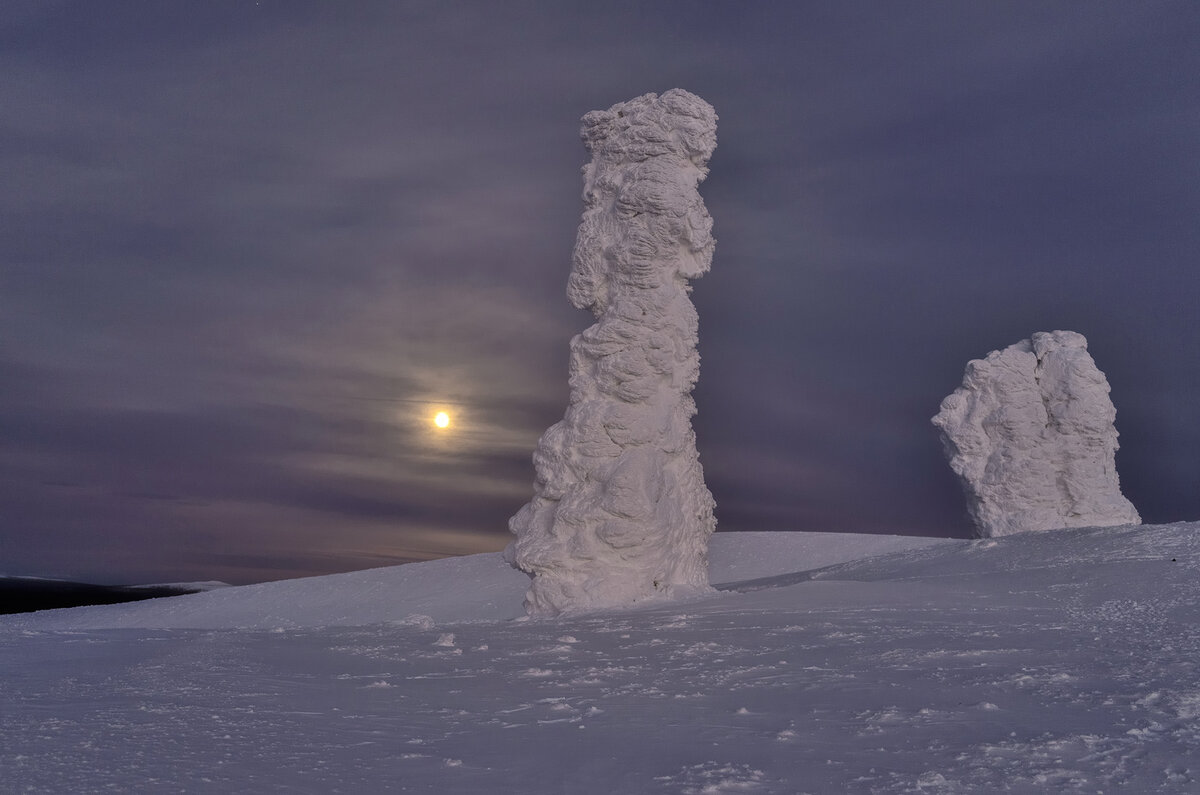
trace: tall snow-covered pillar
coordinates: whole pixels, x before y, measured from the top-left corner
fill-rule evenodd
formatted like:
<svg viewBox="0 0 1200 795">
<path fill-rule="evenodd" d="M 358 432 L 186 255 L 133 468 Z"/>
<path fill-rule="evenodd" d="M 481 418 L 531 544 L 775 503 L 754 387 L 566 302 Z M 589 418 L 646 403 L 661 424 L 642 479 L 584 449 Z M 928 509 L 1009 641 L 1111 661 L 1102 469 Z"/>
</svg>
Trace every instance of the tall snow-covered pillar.
<svg viewBox="0 0 1200 795">
<path fill-rule="evenodd" d="M 1089 354 L 1085 336 L 1071 331 L 1038 332 L 1030 338 L 967 364 L 962 386 L 944 400 L 932 423 L 938 427 L 951 468 L 961 478 L 971 515 L 982 538 L 1068 527 L 1131 525 L 1141 523 L 1136 509 L 1121 493 L 1115 463 L 1118 435 L 1114 423 L 1116 412 L 1109 396 L 1110 385 Z"/>
<path fill-rule="evenodd" d="M 708 271 L 713 253 L 712 221 L 697 190 L 716 144 L 716 114 L 708 102 L 676 88 L 659 96 L 651 93 L 583 116 L 581 136 L 593 159 L 584 168 L 584 206 L 566 295 L 575 307 L 591 309 L 598 322 L 570 340 L 569 406 L 563 419 L 544 432 L 533 455 L 536 476 L 533 498 L 508 523 L 516 538 L 505 552 L 509 561 L 533 576 L 525 604 L 532 616 L 621 605 L 707 587 L 707 541 L 715 527 L 713 498 L 705 485 L 690 420 L 697 410 L 690 394 L 699 375 L 698 320 L 687 281 Z"/>
</svg>

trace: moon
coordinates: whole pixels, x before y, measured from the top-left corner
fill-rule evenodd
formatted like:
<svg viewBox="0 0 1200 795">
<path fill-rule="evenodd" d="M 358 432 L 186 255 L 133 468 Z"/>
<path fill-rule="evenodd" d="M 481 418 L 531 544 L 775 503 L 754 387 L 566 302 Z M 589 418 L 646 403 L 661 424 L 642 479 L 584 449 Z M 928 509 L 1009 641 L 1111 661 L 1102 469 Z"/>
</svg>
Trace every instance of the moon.
<svg viewBox="0 0 1200 795">
<path fill-rule="evenodd" d="M 446 412 L 442 411 L 436 414 L 434 418 L 434 424 L 439 428 L 446 429 L 450 424 L 450 417 Z"/>
</svg>

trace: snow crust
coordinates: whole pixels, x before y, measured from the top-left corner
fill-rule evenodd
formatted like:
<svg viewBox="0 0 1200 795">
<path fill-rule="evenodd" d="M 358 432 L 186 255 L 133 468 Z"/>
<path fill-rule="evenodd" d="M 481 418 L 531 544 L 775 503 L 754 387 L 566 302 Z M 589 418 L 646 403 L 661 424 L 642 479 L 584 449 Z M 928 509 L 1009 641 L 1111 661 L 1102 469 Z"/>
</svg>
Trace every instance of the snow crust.
<svg viewBox="0 0 1200 795">
<path fill-rule="evenodd" d="M 570 403 L 563 420 L 545 431 L 533 456 L 536 475 L 533 498 L 509 521 L 516 538 L 505 554 L 533 578 L 524 602 L 530 615 L 545 615 L 624 604 L 702 589 L 707 586 L 706 544 L 715 527 L 713 498 L 705 485 L 690 420 L 697 410 L 690 394 L 699 376 L 698 317 L 690 298 L 688 282 L 709 270 L 713 252 L 712 222 L 697 189 L 716 144 L 716 114 L 708 102 L 677 88 L 660 95 L 648 94 L 584 116 L 581 135 L 593 159 L 583 170 L 585 205 L 566 294 L 574 307 L 591 309 L 598 322 L 570 341 Z"/>
<path fill-rule="evenodd" d="M 419 572 L 422 585 L 404 594 L 423 608 L 470 601 L 485 611 L 493 583 L 515 575 L 496 555 L 471 556 L 459 572 L 443 561 L 291 582 L 286 591 L 247 586 L 158 601 L 232 612 L 231 597 L 243 598 L 242 615 L 276 612 L 287 598 L 297 603 L 295 629 L 54 629 L 64 614 L 100 616 L 93 607 L 0 619 L 0 770 L 6 792 L 420 792 L 610 795 L 614 793 L 753 793 L 1196 792 L 1200 787 L 1200 613 L 1200 523 L 1132 528 L 1078 528 L 975 541 L 909 539 L 925 546 L 870 555 L 904 542 L 889 537 L 793 533 L 718 533 L 711 546 L 714 573 L 765 578 L 687 602 L 660 602 L 546 620 L 440 621 L 428 616 L 357 625 L 328 626 L 321 610 L 371 618 L 369 604 L 388 594 L 356 591 L 397 571 Z M 813 564 L 798 548 L 855 548 L 855 559 L 821 563 L 805 577 L 766 564 L 774 557 Z M 147 602 L 102 608 L 107 613 L 145 611 Z"/>
<path fill-rule="evenodd" d="M 1114 423 L 1116 411 L 1109 397 L 1110 385 L 1089 354 L 1084 336 L 1071 331 L 1037 332 L 1029 338 L 967 365 L 962 385 L 944 400 L 932 423 L 939 428 L 949 464 L 964 486 L 969 512 L 982 538 L 1068 527 L 1132 525 L 1141 523 L 1136 509 L 1121 493 L 1115 463 L 1118 435 Z"/>
</svg>

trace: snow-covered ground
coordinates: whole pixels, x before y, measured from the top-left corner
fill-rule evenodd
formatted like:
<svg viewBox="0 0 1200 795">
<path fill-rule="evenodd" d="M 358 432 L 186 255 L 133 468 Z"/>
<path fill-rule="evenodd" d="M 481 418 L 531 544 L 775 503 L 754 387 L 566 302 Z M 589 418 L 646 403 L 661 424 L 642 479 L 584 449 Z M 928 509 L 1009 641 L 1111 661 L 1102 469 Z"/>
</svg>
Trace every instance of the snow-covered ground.
<svg viewBox="0 0 1200 795">
<path fill-rule="evenodd" d="M 971 542 L 856 535 L 793 533 L 716 534 L 711 549 L 714 594 L 689 601 L 549 620 L 517 619 L 527 579 L 490 554 L 339 575 L 233 588 L 162 600 L 3 617 L 0 628 L 0 790 L 18 792 L 411 792 L 462 793 L 1198 792 L 1200 776 L 1200 523 L 1130 528 L 1080 529 Z"/>
</svg>

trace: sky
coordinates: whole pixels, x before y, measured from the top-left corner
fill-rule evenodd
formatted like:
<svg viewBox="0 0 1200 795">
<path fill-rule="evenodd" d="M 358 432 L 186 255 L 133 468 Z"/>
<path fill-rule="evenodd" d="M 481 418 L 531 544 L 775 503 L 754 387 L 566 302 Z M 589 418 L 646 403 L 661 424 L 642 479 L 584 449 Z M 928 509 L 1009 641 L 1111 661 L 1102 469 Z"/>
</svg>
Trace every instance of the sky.
<svg viewBox="0 0 1200 795">
<path fill-rule="evenodd" d="M 1148 523 L 1200 519 L 1200 272 L 1200 6 L 1190 2 L 604 2 L 66 2 L 17 0 L 0 5 L 0 531 L 0 573 L 114 582 L 265 581 L 499 549 L 508 541 L 507 519 L 531 497 L 535 440 L 565 413 L 568 340 L 593 321 L 566 303 L 565 287 L 581 204 L 579 116 L 645 93 L 684 87 L 711 102 L 720 118 L 710 176 L 701 187 L 718 239 L 712 272 L 694 283 L 703 357 L 694 425 L 720 531 L 813 530 L 965 537 L 973 532 L 930 419 L 961 379 L 966 362 L 1045 330 L 1078 330 L 1111 383 L 1122 447 L 1116 459 L 1124 491 Z M 453 418 L 445 431 L 431 422 L 439 409 Z"/>
</svg>

